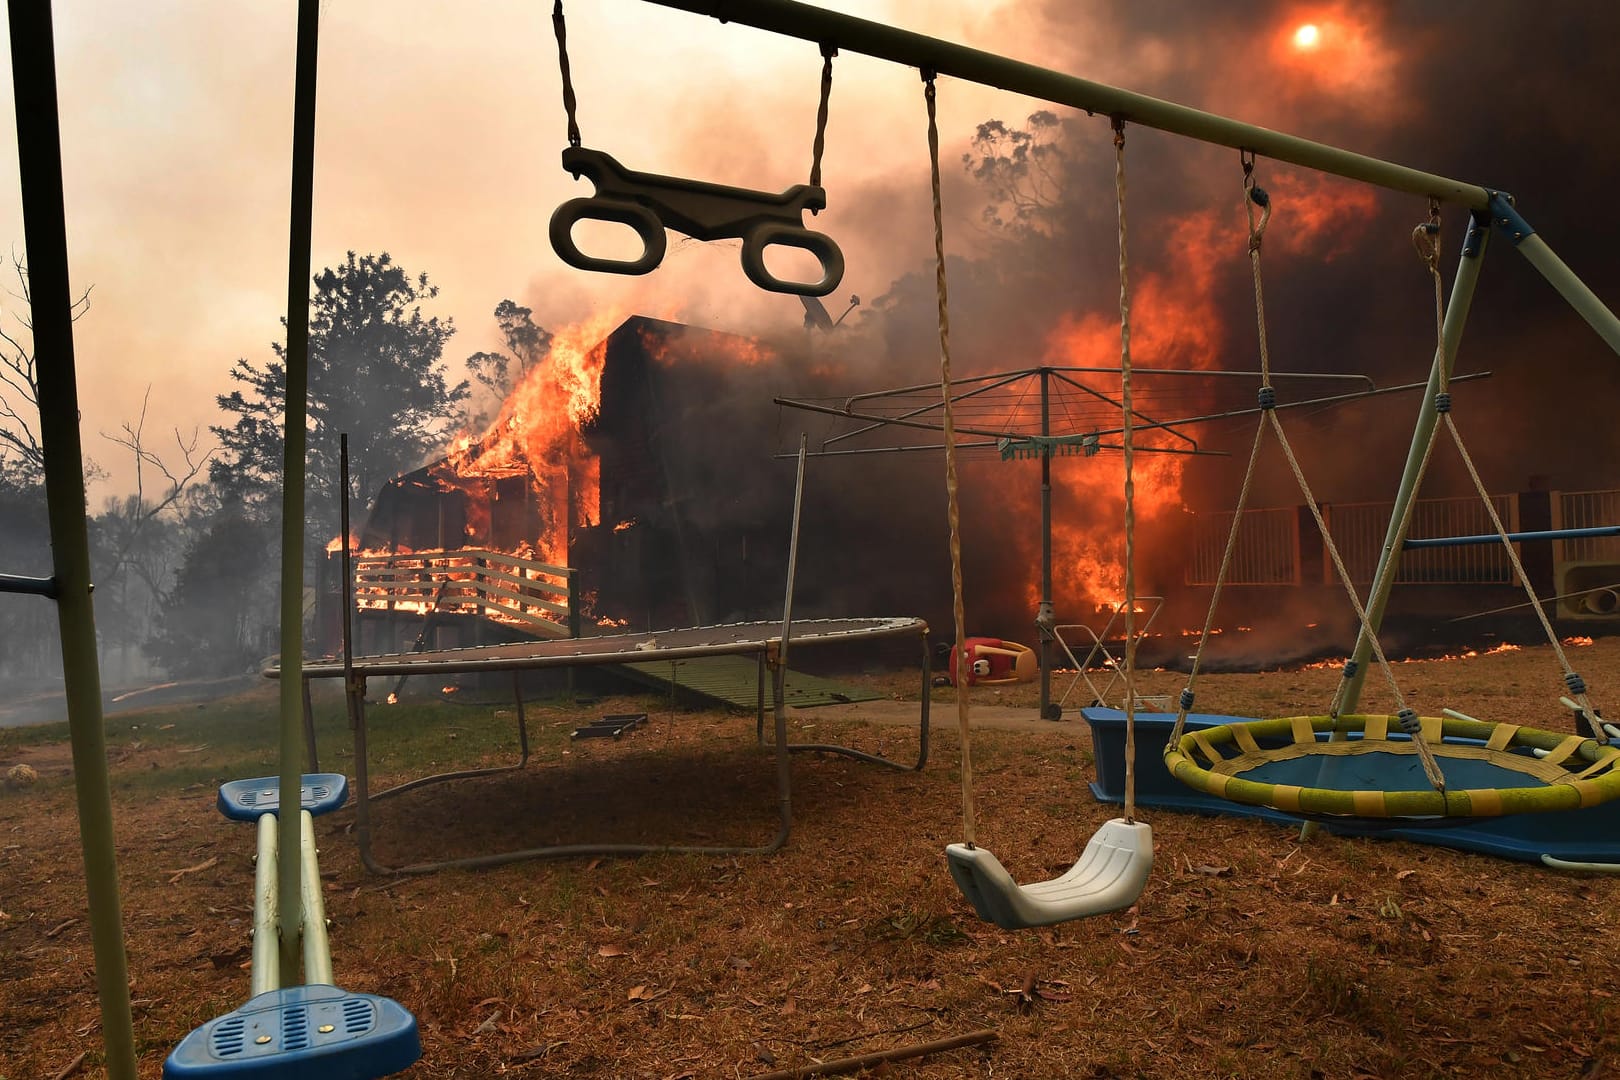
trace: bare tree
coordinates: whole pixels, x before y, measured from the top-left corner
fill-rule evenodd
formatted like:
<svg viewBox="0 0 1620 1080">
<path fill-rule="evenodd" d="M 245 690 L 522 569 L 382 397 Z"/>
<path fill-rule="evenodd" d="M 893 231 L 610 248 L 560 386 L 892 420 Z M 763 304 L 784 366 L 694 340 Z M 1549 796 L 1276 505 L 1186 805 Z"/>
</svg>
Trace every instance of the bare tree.
<svg viewBox="0 0 1620 1080">
<path fill-rule="evenodd" d="M 0 317 L 0 472 L 8 473 L 15 483 L 32 487 L 43 479 L 44 458 L 38 431 L 38 393 L 37 362 L 33 351 L 30 284 L 26 263 L 13 252 L 10 258 L 17 285 L 4 291 L 16 302 L 8 305 L 14 326 L 10 326 Z M 72 317 L 76 321 L 89 310 L 90 290 L 86 289 L 73 304 Z"/>
<path fill-rule="evenodd" d="M 118 648 L 123 675 L 135 674 L 143 665 L 130 659 L 154 634 L 162 606 L 172 588 L 178 564 L 198 531 L 199 500 L 192 497 L 195 481 L 206 468 L 216 450 L 200 450 L 200 429 L 194 427 L 188 437 L 175 427 L 173 434 L 177 455 L 167 460 L 146 445 L 144 431 L 151 390 L 148 386 L 137 419 L 124 422 L 117 434 L 102 433 L 103 438 L 129 451 L 133 458 L 135 490 L 130 494 L 109 499 L 93 521 L 99 594 L 98 613 L 103 624 L 106 645 Z"/>
</svg>

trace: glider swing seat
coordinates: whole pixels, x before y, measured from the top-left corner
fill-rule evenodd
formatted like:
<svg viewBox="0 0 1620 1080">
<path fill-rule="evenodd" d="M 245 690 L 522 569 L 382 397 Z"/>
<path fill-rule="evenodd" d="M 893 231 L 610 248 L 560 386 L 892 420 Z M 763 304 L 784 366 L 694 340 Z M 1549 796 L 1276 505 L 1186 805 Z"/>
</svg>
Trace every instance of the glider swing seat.
<svg viewBox="0 0 1620 1080">
<path fill-rule="evenodd" d="M 296 924 L 301 935 L 305 985 L 281 986 L 277 936 L 281 924 L 277 895 L 279 777 L 229 781 L 219 789 L 218 808 L 228 819 L 257 823 L 257 849 L 250 998 L 238 1008 L 207 1022 L 186 1036 L 165 1060 L 165 1080 L 213 1080 L 227 1078 L 296 1078 L 356 1080 L 386 1076 L 404 1070 L 421 1056 L 415 1017 L 389 998 L 343 990 L 334 984 L 312 819 L 342 806 L 347 797 L 347 780 L 342 774 L 306 774 L 301 777 L 299 809 L 302 906 Z"/>
<path fill-rule="evenodd" d="M 1448 313 L 1439 269 L 1440 231 L 1439 201 L 1431 199 L 1429 220 L 1414 229 L 1413 239 L 1434 282 L 1437 329 L 1429 407 L 1422 413 L 1369 603 L 1363 606 L 1276 414 L 1269 366 L 1260 264 L 1261 241 L 1271 214 L 1270 198 L 1254 183 L 1252 154 L 1242 154 L 1262 377 L 1259 423 L 1203 631 L 1164 753 L 1165 766 L 1181 783 L 1212 796 L 1309 818 L 1395 820 L 1400 824 L 1438 824 L 1470 818 L 1588 808 L 1620 797 L 1620 739 L 1611 739 L 1567 658 L 1455 425 L 1447 388 L 1451 363 L 1485 240 L 1477 214 L 1463 248 L 1464 266 Z M 1407 705 L 1377 637 L 1377 625 L 1410 524 L 1412 511 L 1441 426 L 1445 426 L 1471 479 L 1515 571 L 1543 625 L 1571 695 L 1559 699 L 1594 732 L 1592 737 L 1480 720 L 1448 708 L 1442 717 L 1420 717 Z M 1186 722 L 1265 433 L 1275 433 L 1360 623 L 1357 642 L 1327 715 L 1244 720 L 1187 730 Z M 1375 656 L 1395 701 L 1394 716 L 1356 712 L 1366 655 Z"/>
<path fill-rule="evenodd" d="M 1020 885 L 991 852 L 975 843 L 968 690 L 965 682 L 957 688 L 963 802 L 964 842 L 946 847 L 947 866 L 955 883 L 981 919 L 1008 930 L 1039 927 L 1120 911 L 1136 903 L 1146 885 L 1154 859 L 1151 826 L 1134 818 L 1134 737 L 1136 629 L 1135 622 L 1133 431 L 1130 343 L 1130 314 L 1127 269 L 1123 121 L 1113 121 L 1119 218 L 1122 410 L 1123 414 L 1125 599 L 1123 604 L 1125 645 L 1124 677 L 1128 748 L 1124 817 L 1108 820 L 1088 842 L 1076 864 L 1055 879 Z M 953 590 L 955 644 L 965 668 L 965 621 L 950 368 L 948 304 L 943 236 L 934 74 L 924 71 L 930 153 L 946 462 L 946 480 Z"/>
</svg>

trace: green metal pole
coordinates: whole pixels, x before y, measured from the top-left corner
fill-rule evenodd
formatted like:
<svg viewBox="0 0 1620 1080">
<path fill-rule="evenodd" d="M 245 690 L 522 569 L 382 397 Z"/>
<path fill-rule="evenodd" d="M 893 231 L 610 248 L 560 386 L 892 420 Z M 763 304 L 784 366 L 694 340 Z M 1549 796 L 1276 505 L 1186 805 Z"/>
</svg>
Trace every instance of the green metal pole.
<svg viewBox="0 0 1620 1080">
<path fill-rule="evenodd" d="M 1293 136 L 889 26 L 787 0 L 647 0 L 653 3 L 871 56 L 994 87 L 1220 145 L 1249 150 L 1263 156 L 1393 189 L 1484 210 L 1491 196 L 1485 188 Z"/>
<path fill-rule="evenodd" d="M 109 1079 L 135 1080 L 136 1066 L 97 655 L 76 380 L 52 19 L 49 3 L 12 0 L 8 8 L 22 202 L 38 379 L 37 394 L 53 562 L 54 596 L 57 606 L 89 917 Z"/>
<path fill-rule="evenodd" d="M 1439 419 L 1433 404 L 1444 374 L 1451 373 L 1481 269 L 1489 233 L 1479 214 L 1472 216 L 1442 326 L 1441 345 L 1437 350 L 1421 405 L 1367 606 L 1368 627 L 1361 630 L 1352 657 L 1354 666 L 1339 693 L 1338 713 L 1355 713 L 1372 655 L 1372 635 L 1378 633 L 1396 577 L 1405 534 L 1406 507 L 1416 499 L 1422 458 Z"/>
<path fill-rule="evenodd" d="M 1506 235 L 1516 248 L 1582 318 L 1586 320 L 1616 353 L 1620 355 L 1620 321 L 1550 248 L 1516 210 L 1508 196 L 1493 191 L 1490 207 L 1493 221 Z"/>
<path fill-rule="evenodd" d="M 280 791 L 284 811 L 279 814 L 278 907 L 281 917 L 279 957 L 282 986 L 295 985 L 299 978 L 301 954 L 299 916 L 302 911 L 299 802 L 302 662 L 307 393 L 313 178 L 319 0 L 300 0 L 298 9 L 287 310 L 287 339 L 282 519 L 280 690 Z"/>
</svg>

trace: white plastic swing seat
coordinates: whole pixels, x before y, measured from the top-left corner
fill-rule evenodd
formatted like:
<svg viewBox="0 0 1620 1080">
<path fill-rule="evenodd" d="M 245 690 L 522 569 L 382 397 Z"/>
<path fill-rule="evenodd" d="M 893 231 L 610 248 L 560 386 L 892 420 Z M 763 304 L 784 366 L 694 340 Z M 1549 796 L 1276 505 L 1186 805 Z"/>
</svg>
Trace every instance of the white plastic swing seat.
<svg viewBox="0 0 1620 1080">
<path fill-rule="evenodd" d="M 1153 862 L 1152 832 L 1148 823 L 1117 818 L 1106 822 L 1095 834 L 1074 866 L 1058 878 L 1020 887 L 991 852 L 983 848 L 954 843 L 946 848 L 948 865 L 953 878 L 980 918 L 1004 929 L 1022 929 L 1043 926 L 1124 910 L 1136 902 L 1146 885 Z"/>
</svg>

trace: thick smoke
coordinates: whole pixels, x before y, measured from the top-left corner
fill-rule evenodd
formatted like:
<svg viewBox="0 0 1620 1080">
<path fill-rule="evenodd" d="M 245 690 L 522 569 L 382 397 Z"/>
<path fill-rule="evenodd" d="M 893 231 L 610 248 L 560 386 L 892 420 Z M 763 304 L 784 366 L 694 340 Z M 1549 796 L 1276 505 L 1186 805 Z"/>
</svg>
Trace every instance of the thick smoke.
<svg viewBox="0 0 1620 1080">
<path fill-rule="evenodd" d="M 1586 45 L 1620 31 L 1620 10 L 1583 8 L 1581 20 L 1548 26 L 1544 12 L 1502 0 L 1471 7 L 1466 21 L 1437 5 L 1129 5 L 1050 4 L 1043 15 L 1053 40 L 1075 40 L 1075 73 L 1439 174 L 1511 190 L 1527 220 L 1602 299 L 1620 299 L 1620 275 L 1597 216 L 1620 153 L 1602 110 L 1620 97 L 1620 76 Z M 1113 145 L 1107 119 L 1059 112 L 1039 214 L 1024 227 L 994 227 L 983 215 L 998 193 L 960 166 L 972 132 L 946 131 L 945 190 L 953 373 L 959 376 L 1051 365 L 1118 363 L 1118 337 L 1076 329 L 1117 326 L 1119 281 Z M 916 267 L 860 306 L 838 330 L 772 340 L 776 358 L 703 384 L 703 423 L 677 424 L 691 456 L 724 462 L 725 497 L 709 504 L 710 525 L 739 514 L 786 539 L 793 466 L 782 458 L 806 431 L 813 450 L 834 427 L 823 417 L 771 408 L 769 398 L 853 394 L 938 379 L 939 339 L 926 221 L 896 218 L 927 174 L 922 160 L 915 174 L 840 195 L 837 225 L 867 244 L 888 236 L 918 252 Z M 1367 374 L 1380 386 L 1423 381 L 1435 346 L 1435 295 L 1410 238 L 1429 203 L 1261 159 L 1254 167 L 1276 208 L 1262 249 L 1269 358 L 1278 370 Z M 1612 488 L 1620 435 L 1607 416 L 1620 388 L 1617 359 L 1500 235 L 1494 235 L 1457 368 L 1491 378 L 1458 386 L 1456 416 L 1490 490 Z M 1260 363 L 1238 152 L 1127 126 L 1129 253 L 1139 365 L 1252 370 Z M 909 453 L 811 461 L 794 610 L 804 615 L 921 614 L 942 629 L 949 625 L 949 580 L 941 454 Z M 1038 465 L 979 455 L 963 461 L 961 516 L 970 631 L 1029 640 L 1039 553 Z M 1316 497 L 1332 504 L 1392 497 L 1419 404 L 1415 394 L 1284 415 Z M 1119 557 L 1118 455 L 1054 461 L 1056 522 Z M 1174 500 L 1142 522 L 1140 591 L 1176 597 L 1180 626 L 1201 623 L 1205 595 L 1184 588 L 1189 520 Z M 1181 504 L 1197 513 L 1231 508 L 1255 421 L 1202 425 L 1200 445 L 1232 456 L 1195 458 L 1178 465 Z M 1343 598 L 1330 589 L 1270 610 L 1270 635 L 1251 659 L 1280 658 L 1278 639 L 1317 621 L 1342 636 L 1351 624 Z M 1264 457 L 1250 506 L 1294 506 L 1304 501 L 1274 445 Z M 1088 621 L 1101 597 L 1067 583 L 1062 548 L 1056 599 L 1059 621 Z M 1448 448 L 1439 450 L 1424 494 L 1465 495 L 1468 481 Z M 1444 206 L 1442 270 L 1449 288 L 1467 213 Z M 1319 54 L 1294 53 L 1287 38 L 1306 20 L 1324 29 Z M 768 616 L 781 599 L 762 585 L 757 608 L 720 615 Z M 1239 602 L 1232 625 L 1269 617 Z M 1010 101 L 1000 120 L 1017 130 L 1024 106 Z M 1100 472 L 1117 493 L 1094 498 Z"/>
</svg>

